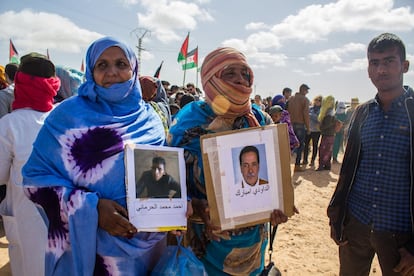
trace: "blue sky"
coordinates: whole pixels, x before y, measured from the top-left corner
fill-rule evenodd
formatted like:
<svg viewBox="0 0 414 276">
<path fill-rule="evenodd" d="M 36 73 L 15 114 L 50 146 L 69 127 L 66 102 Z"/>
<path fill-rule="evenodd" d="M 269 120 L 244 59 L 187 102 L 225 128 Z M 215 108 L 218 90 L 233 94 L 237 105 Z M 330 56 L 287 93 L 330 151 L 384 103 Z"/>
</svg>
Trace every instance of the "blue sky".
<svg viewBox="0 0 414 276">
<path fill-rule="evenodd" d="M 209 52 L 220 46 L 231 46 L 243 51 L 255 73 L 254 94 L 259 94 L 263 97 L 280 94 L 284 87 L 291 87 L 295 93 L 303 82 L 310 86 L 309 100 L 318 95 L 332 95 L 341 101 L 349 101 L 351 97 L 359 97 L 361 101 L 371 99 L 376 92 L 367 75 L 366 46 L 373 37 L 383 32 L 393 32 L 402 38 L 406 45 L 408 58 L 412 64 L 409 72 L 404 77 L 404 83 L 414 87 L 414 13 L 412 0 L 355 0 L 321 1 L 297 0 L 292 1 L 260 0 L 255 2 L 239 0 L 201 0 L 195 1 L 173 0 L 52 0 L 20 0 L 16 1 L 2 1 L 0 8 L 0 25 L 2 29 L 0 36 L 0 64 L 8 63 L 9 37 L 21 55 L 34 51 L 45 53 L 47 48 L 54 64 L 64 65 L 79 69 L 87 48 L 92 41 L 104 35 L 110 35 L 120 38 L 136 49 L 138 39 L 142 38 L 141 64 L 140 73 L 144 75 L 153 75 L 160 62 L 164 61 L 160 78 L 168 80 L 172 84 L 182 85 L 184 74 L 176 60 L 185 35 L 190 32 L 189 50 L 199 46 L 199 65 Z M 187 70 L 185 82 L 201 83 L 194 70 Z"/>
</svg>

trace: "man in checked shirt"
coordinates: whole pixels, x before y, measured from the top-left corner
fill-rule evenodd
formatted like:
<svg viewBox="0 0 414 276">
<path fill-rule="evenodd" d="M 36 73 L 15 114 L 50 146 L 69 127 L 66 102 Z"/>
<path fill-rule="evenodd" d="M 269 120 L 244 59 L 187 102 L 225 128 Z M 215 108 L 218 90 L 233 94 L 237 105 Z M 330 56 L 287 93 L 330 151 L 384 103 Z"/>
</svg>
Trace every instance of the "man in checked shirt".
<svg viewBox="0 0 414 276">
<path fill-rule="evenodd" d="M 409 87 L 403 85 L 403 74 L 407 72 L 409 67 L 404 44 L 395 34 L 385 33 L 374 38 L 369 44 L 367 53 L 368 61 L 368 75 L 377 90 L 376 97 L 358 107 L 352 117 L 348 135 L 348 141 L 337 186 L 327 210 L 331 228 L 331 237 L 339 246 L 340 275 L 369 275 L 371 265 L 374 255 L 377 255 L 383 275 L 414 275 L 414 134 L 414 91 Z"/>
</svg>

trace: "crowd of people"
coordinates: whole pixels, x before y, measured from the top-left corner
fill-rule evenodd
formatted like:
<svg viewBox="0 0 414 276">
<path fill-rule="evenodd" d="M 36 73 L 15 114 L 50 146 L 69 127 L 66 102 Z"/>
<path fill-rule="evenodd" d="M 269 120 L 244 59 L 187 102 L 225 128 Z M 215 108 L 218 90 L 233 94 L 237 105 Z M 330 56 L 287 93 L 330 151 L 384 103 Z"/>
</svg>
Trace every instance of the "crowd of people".
<svg viewBox="0 0 414 276">
<path fill-rule="evenodd" d="M 287 124 L 291 154 L 296 174 L 311 168 L 317 172 L 331 169 L 331 163 L 342 163 L 338 158 L 340 152 L 345 153 L 337 188 L 328 209 L 333 239 L 339 244 L 340 275 L 368 275 L 372 257 L 377 254 L 384 275 L 414 275 L 413 208 L 410 200 L 413 183 L 412 146 L 414 110 L 412 88 L 404 87 L 402 75 L 408 70 L 404 44 L 396 35 L 384 33 L 373 39 L 368 48 L 368 69 L 371 80 L 378 91 L 374 100 L 360 104 L 358 98 L 352 98 L 349 102 L 337 101 L 333 95 L 318 95 L 310 101 L 307 97 L 310 87 L 302 83 L 294 94 L 290 87 L 283 88 L 281 94 L 266 98 L 252 94 L 254 74 L 244 55 L 236 49 L 228 47 L 216 48 L 205 57 L 200 71 L 202 90 L 192 83 L 180 86 L 149 76 L 138 76 L 138 61 L 131 47 L 113 37 L 103 37 L 93 42 L 86 52 L 86 73 L 54 65 L 47 57 L 37 53 L 30 53 L 22 57 L 19 64 L 8 64 L 0 69 L 0 185 L 0 210 L 9 244 L 10 263 L 14 275 L 149 275 L 167 246 L 167 232 L 142 232 L 129 222 L 126 205 L 124 150 L 125 143 L 180 147 L 184 149 L 188 205 L 187 210 L 188 226 L 186 243 L 202 262 L 208 275 L 259 275 L 265 265 L 265 250 L 268 245 L 267 223 L 223 231 L 211 223 L 206 189 L 200 137 L 206 134 L 274 124 Z M 165 173 L 165 160 L 153 158 L 151 169 L 139 181 L 141 189 L 136 196 L 180 198 L 179 184 Z M 282 210 L 272 210 L 269 214 L 269 224 L 276 225 L 287 222 L 288 218 Z M 246 174 L 260 163 L 252 146 L 245 154 L 253 160 L 240 162 L 246 167 Z M 151 188 L 152 182 L 162 182 L 163 191 Z M 250 185 L 261 182 L 256 176 L 250 183 L 246 175 L 245 182 Z M 180 231 L 172 231 L 171 235 L 181 235 Z M 399 236 L 394 240 L 385 234 Z"/>
</svg>

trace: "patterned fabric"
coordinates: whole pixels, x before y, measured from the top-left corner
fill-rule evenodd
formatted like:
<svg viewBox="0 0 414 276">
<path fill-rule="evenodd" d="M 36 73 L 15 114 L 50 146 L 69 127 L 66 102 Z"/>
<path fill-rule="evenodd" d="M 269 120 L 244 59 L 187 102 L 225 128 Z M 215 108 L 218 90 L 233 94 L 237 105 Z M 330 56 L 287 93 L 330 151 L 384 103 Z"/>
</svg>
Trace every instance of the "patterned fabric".
<svg viewBox="0 0 414 276">
<path fill-rule="evenodd" d="M 148 103 L 150 104 L 150 105 L 159 116 L 162 122 L 164 129 L 165 135 L 169 134 L 168 133 L 169 126 L 168 125 L 168 118 L 165 112 L 162 111 L 158 103 L 152 101 Z"/>
<path fill-rule="evenodd" d="M 288 111 L 283 109 L 281 119 L 280 118 L 280 123 L 286 123 L 288 128 L 289 141 L 290 145 L 290 149 L 293 150 L 295 147 L 295 145 L 299 145 L 299 141 L 293 129 L 293 127 L 290 120 L 290 116 Z"/>
<path fill-rule="evenodd" d="M 77 95 L 62 102 L 50 113 L 35 142 L 31 156 L 23 169 L 24 185 L 31 200 L 42 206 L 49 221 L 49 239 L 46 258 L 46 275 L 145 275 L 155 264 L 165 245 L 165 234 L 140 232 L 131 239 L 113 236 L 98 227 L 97 203 L 101 198 L 114 200 L 126 208 L 125 171 L 123 150 L 126 143 L 162 145 L 165 140 L 163 125 L 153 108 L 143 101 L 137 76 L 137 60 L 132 49 L 113 38 L 105 37 L 94 42 L 88 49 L 86 59 L 86 82 L 82 84 Z M 117 46 L 123 50 L 132 67 L 133 75 L 131 79 L 123 83 L 118 83 L 106 88 L 97 85 L 93 79 L 93 68 L 98 58 L 108 47 Z"/>
<path fill-rule="evenodd" d="M 223 48 L 219 48 L 207 55 L 203 63 L 201 70 L 201 75 L 202 83 L 205 94 L 205 101 L 210 105 L 217 116 L 226 119 L 233 119 L 242 115 L 245 115 L 251 126 L 259 126 L 259 124 L 251 112 L 251 107 L 250 96 L 252 92 L 252 88 L 251 88 L 254 78 L 252 70 L 248 64 L 244 55 L 235 49 L 227 47 Z M 221 75 L 224 69 L 231 64 L 238 64 L 246 67 L 249 73 L 250 79 L 249 87 L 228 82 L 221 79 Z"/>
<path fill-rule="evenodd" d="M 60 87 L 60 79 L 56 77 L 45 78 L 41 77 L 34 76 L 18 71 L 15 76 L 15 81 L 14 100 L 12 104 L 12 109 L 15 110 L 21 108 L 31 108 L 34 110 L 44 112 L 50 111 L 53 107 L 54 100 L 53 99 Z"/>
<path fill-rule="evenodd" d="M 290 149 L 294 151 L 295 145 L 299 145 L 299 141 L 294 131 L 291 121 L 289 112 L 285 109 L 286 107 L 285 101 L 286 102 L 285 98 L 283 95 L 279 94 L 280 95 L 275 95 L 272 100 L 272 106 L 279 105 L 283 109 L 280 121 L 280 123 L 286 123 L 288 128 L 289 139 L 290 143 Z"/>
<path fill-rule="evenodd" d="M 236 50 L 231 48 L 219 48 L 208 55 L 205 59 L 201 71 L 201 77 L 206 97 L 206 102 L 192 102 L 184 106 L 176 116 L 170 128 L 168 141 L 171 146 L 181 147 L 185 149 L 187 181 L 188 191 L 191 197 L 206 199 L 206 195 L 200 141 L 200 136 L 204 134 L 224 130 L 246 128 L 265 124 L 265 116 L 256 105 L 250 105 L 251 85 L 254 78 L 250 68 L 247 64 L 244 56 Z M 195 253 L 200 256 L 209 275 L 240 275 L 257 274 L 264 268 L 264 252 L 267 242 L 262 225 L 241 229 L 235 235 L 231 235 L 229 239 L 222 239 L 218 242 L 211 240 L 207 240 L 204 231 L 204 224 L 197 218 L 191 218 L 189 231 L 190 237 L 190 244 Z M 221 79 L 221 73 L 225 67 L 232 64 L 243 65 L 250 71 L 250 87 L 226 82 Z"/>
<path fill-rule="evenodd" d="M 253 275 L 258 272 L 263 268 L 264 258 L 264 252 L 267 242 L 262 225 L 256 226 L 239 233 L 229 240 L 220 239 L 220 242 L 211 241 L 207 241 L 204 236 L 204 225 L 199 223 L 191 223 L 191 229 L 188 230 L 194 232 L 192 243 L 193 250 L 198 254 L 203 255 L 202 260 L 209 275 L 227 275 L 226 273 L 233 274 L 246 275 L 250 273 Z M 176 116 L 170 128 L 168 140 L 169 145 L 174 146 L 181 147 L 185 149 L 188 194 L 189 192 L 190 197 L 206 199 L 206 194 L 200 144 L 200 136 L 207 133 L 212 133 L 207 128 L 216 115 L 208 104 L 201 101 L 188 103 Z M 257 106 L 253 105 L 253 113 L 258 120 L 263 126 L 265 123 L 265 118 L 263 114 Z M 240 119 L 236 120 L 233 128 L 245 128 L 249 127 L 248 120 L 244 117 L 240 117 Z M 247 256 L 248 251 L 250 260 L 260 261 L 253 264 L 247 260 L 245 264 L 237 263 L 235 257 L 243 259 Z M 241 249 L 245 248 L 246 252 Z"/>
<path fill-rule="evenodd" d="M 236 50 L 231 48 L 220 48 L 210 53 L 205 59 L 201 71 L 203 87 L 206 94 L 206 102 L 199 101 L 191 102 L 184 106 L 176 116 L 170 128 L 168 139 L 169 145 L 184 148 L 186 161 L 186 178 L 189 195 L 195 198 L 206 199 L 206 195 L 200 141 L 200 136 L 207 133 L 236 129 L 246 128 L 265 124 L 265 116 L 257 105 L 251 105 L 249 100 L 253 75 L 247 64 L 244 56 Z M 264 268 L 264 253 L 267 243 L 266 236 L 263 225 L 257 225 L 253 227 L 239 229 L 235 235 L 230 236 L 230 239 L 222 239 L 218 242 L 213 240 L 207 240 L 205 235 L 203 222 L 197 217 L 191 217 L 189 232 L 191 236 L 190 243 L 193 249 L 201 258 L 209 275 L 256 275 Z M 243 65 L 250 71 L 250 83 L 248 87 L 227 82 L 221 79 L 221 73 L 225 67 L 232 64 Z M 219 125 L 223 122 L 224 129 L 213 127 Z"/>
<path fill-rule="evenodd" d="M 330 169 L 331 165 L 332 149 L 333 151 L 334 136 L 332 135 L 322 135 L 321 141 L 319 147 L 319 168 L 323 168 Z"/>
<path fill-rule="evenodd" d="M 408 117 L 404 107 L 404 100 L 407 96 L 408 92 L 393 102 L 390 110 L 386 112 L 382 109 L 377 101 L 373 102 L 369 107 L 370 112 L 362 127 L 361 133 L 362 149 L 361 154 L 365 157 L 360 160 L 359 168 L 356 174 L 354 184 L 349 197 L 349 207 L 353 215 L 361 222 L 365 224 L 372 224 L 373 228 L 378 231 L 411 232 L 410 205 L 410 129 Z"/>
</svg>

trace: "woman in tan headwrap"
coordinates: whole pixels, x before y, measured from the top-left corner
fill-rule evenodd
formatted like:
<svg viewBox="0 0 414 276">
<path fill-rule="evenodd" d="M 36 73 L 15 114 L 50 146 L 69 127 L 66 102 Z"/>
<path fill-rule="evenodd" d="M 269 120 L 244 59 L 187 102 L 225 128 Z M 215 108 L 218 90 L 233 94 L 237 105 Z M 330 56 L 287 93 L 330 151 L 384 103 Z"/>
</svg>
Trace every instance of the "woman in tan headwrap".
<svg viewBox="0 0 414 276">
<path fill-rule="evenodd" d="M 333 150 L 333 146 L 335 137 L 335 129 L 337 124 L 342 124 L 339 120 L 335 118 L 334 110 L 335 102 L 335 98 L 331 95 L 330 95 L 323 98 L 321 107 L 318 119 L 320 123 L 321 141 L 319 147 L 319 166 L 317 171 L 327 170 L 331 170 L 331 159 Z"/>
<path fill-rule="evenodd" d="M 191 198 L 194 214 L 189 223 L 190 243 L 194 251 L 202 260 L 209 275 L 257 275 L 263 269 L 264 261 L 264 253 L 267 243 L 264 224 L 217 233 L 217 228 L 210 223 L 202 163 L 200 144 L 200 136 L 209 133 L 259 126 L 265 124 L 265 118 L 262 112 L 255 106 L 251 105 L 250 98 L 254 78 L 253 73 L 244 55 L 235 49 L 226 47 L 217 49 L 206 56 L 201 69 L 201 79 L 205 95 L 205 101 L 197 101 L 186 104 L 176 116 L 170 128 L 168 139 L 169 145 L 184 148 L 187 168 L 187 181 L 189 197 Z M 288 221 L 287 217 L 279 210 L 275 210 L 269 215 L 273 225 Z"/>
</svg>

